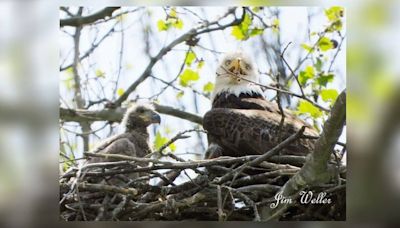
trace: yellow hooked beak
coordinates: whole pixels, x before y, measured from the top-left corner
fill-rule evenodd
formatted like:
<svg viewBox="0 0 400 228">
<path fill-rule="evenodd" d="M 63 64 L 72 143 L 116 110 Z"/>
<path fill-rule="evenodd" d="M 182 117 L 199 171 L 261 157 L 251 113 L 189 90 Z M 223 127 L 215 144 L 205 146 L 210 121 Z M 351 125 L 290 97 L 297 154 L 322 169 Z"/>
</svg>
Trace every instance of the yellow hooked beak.
<svg viewBox="0 0 400 228">
<path fill-rule="evenodd" d="M 241 67 L 241 60 L 240 58 L 236 58 L 238 59 L 234 59 L 230 64 L 229 63 L 228 70 L 231 72 L 235 74 L 243 74 L 244 71 L 243 70 Z"/>
<path fill-rule="evenodd" d="M 242 62 L 241 58 L 237 58 L 233 60 L 232 61 L 228 67 L 228 71 L 229 71 L 234 74 L 232 75 L 230 75 L 232 84 L 236 84 L 240 82 L 241 81 L 240 76 L 245 75 L 245 73 L 243 69 L 242 70 L 241 62 Z"/>
</svg>

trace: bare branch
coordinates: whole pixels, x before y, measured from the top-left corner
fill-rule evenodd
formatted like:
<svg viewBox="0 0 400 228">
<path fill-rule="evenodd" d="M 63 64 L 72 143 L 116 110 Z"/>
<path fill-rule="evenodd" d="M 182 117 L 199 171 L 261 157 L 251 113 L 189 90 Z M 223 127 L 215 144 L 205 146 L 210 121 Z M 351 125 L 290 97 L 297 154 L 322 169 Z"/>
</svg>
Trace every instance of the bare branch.
<svg viewBox="0 0 400 228">
<path fill-rule="evenodd" d="M 190 121 L 198 124 L 202 125 L 202 121 L 203 121 L 202 117 L 199 116 L 188 112 L 182 111 L 172 107 L 168 106 L 161 105 L 157 104 L 154 104 L 156 110 L 161 113 L 173 116 Z"/>
<path fill-rule="evenodd" d="M 104 19 L 111 16 L 114 11 L 120 8 L 121 7 L 107 7 L 97 12 L 90 15 L 84 16 L 77 16 L 65 19 L 61 19 L 60 22 L 60 27 L 69 26 L 77 27 L 82 26 L 93 23 L 99 20 Z"/>
<path fill-rule="evenodd" d="M 220 19 L 206 24 L 203 24 L 197 27 L 192 29 L 178 37 L 166 46 L 160 50 L 156 56 L 150 59 L 150 61 L 146 68 L 139 78 L 127 88 L 127 90 L 112 104 L 116 107 L 120 106 L 121 103 L 126 100 L 131 93 L 146 79 L 151 75 L 152 69 L 157 62 L 177 45 L 186 41 L 190 40 L 195 37 L 201 34 L 219 30 L 223 30 L 229 27 L 240 24 L 244 19 L 244 12 L 241 18 L 235 18 L 231 23 L 224 25 L 219 25 L 216 27 L 211 28 L 208 26 L 213 25 L 218 23 Z M 229 10 L 230 13 L 226 15 L 234 14 L 234 10 Z"/>
</svg>

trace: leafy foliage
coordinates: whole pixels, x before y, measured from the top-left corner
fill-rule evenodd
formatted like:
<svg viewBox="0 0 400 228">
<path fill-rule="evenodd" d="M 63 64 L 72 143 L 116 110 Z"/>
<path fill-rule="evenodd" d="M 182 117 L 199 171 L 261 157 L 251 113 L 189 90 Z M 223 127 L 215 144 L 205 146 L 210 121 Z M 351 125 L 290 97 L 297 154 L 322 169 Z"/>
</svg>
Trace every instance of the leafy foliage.
<svg viewBox="0 0 400 228">
<path fill-rule="evenodd" d="M 331 102 L 333 104 L 336 99 L 337 98 L 339 94 L 338 93 L 335 89 L 322 89 L 320 95 L 321 93 L 321 97 L 323 101 L 327 102 Z"/>
<path fill-rule="evenodd" d="M 199 60 L 197 64 L 197 69 L 200 70 L 204 65 L 204 60 Z"/>
<path fill-rule="evenodd" d="M 154 141 L 154 149 L 157 150 L 158 150 L 170 140 L 166 137 L 162 136 L 160 132 L 158 131 L 155 136 Z M 176 145 L 173 143 L 168 146 L 168 147 L 171 151 L 175 151 L 176 149 Z"/>
<path fill-rule="evenodd" d="M 95 72 L 96 77 L 103 78 L 105 78 L 105 72 L 99 69 L 98 68 Z"/>
<path fill-rule="evenodd" d="M 321 86 L 324 87 L 326 87 L 328 83 L 333 81 L 334 77 L 334 74 L 330 73 L 326 74 L 320 74 L 316 80 L 316 83 Z"/>
<path fill-rule="evenodd" d="M 279 30 L 280 22 L 278 18 L 276 18 L 272 21 L 272 25 L 271 25 L 273 30 L 275 33 L 279 32 Z"/>
<path fill-rule="evenodd" d="M 335 21 L 340 20 L 341 16 L 342 18 L 344 13 L 344 8 L 340 6 L 334 6 L 324 11 L 326 16 L 329 20 L 330 21 Z"/>
<path fill-rule="evenodd" d="M 339 6 L 334 6 L 325 10 L 325 15 L 331 24 L 330 25 L 327 29 L 326 31 L 329 32 L 339 31 L 342 29 L 343 25 L 342 18 L 344 15 L 344 8 Z"/>
<path fill-rule="evenodd" d="M 342 20 L 344 13 L 343 7 L 333 6 L 324 11 L 326 17 L 329 23 L 323 31 L 324 32 L 311 32 L 310 36 L 314 36 L 318 35 L 318 39 L 314 44 L 302 43 L 300 46 L 307 51 L 312 64 L 306 66 L 298 73 L 298 80 L 304 91 L 312 91 L 310 95 L 316 102 L 319 100 L 327 102 L 331 105 L 334 103 L 338 95 L 338 91 L 334 89 L 329 88 L 329 83 L 334 80 L 335 74 L 328 69 L 326 70 L 327 60 L 332 57 L 329 51 L 334 50 L 338 44 L 336 40 L 332 39 L 335 33 L 339 34 L 342 29 Z M 311 117 L 314 119 L 314 125 L 316 125 L 316 119 L 326 117 L 326 113 L 322 111 L 309 102 L 308 101 L 300 100 L 297 107 L 297 113 Z"/>
<path fill-rule="evenodd" d="M 122 93 L 123 95 L 125 91 L 123 90 L 125 89 L 119 88 L 118 88 L 117 93 L 118 96 L 122 96 Z"/>
<path fill-rule="evenodd" d="M 211 82 L 206 83 L 203 87 L 203 91 L 206 93 L 211 93 L 214 89 L 214 84 Z"/>
<path fill-rule="evenodd" d="M 304 71 L 300 71 L 299 77 L 298 78 L 301 85 L 304 86 L 307 82 L 309 79 L 314 78 L 315 75 L 315 71 L 313 66 L 307 66 Z"/>
<path fill-rule="evenodd" d="M 71 90 L 74 86 L 75 84 L 73 74 L 73 69 L 74 68 L 70 67 L 65 70 L 66 79 L 63 80 L 63 82 L 67 90 Z"/>
<path fill-rule="evenodd" d="M 244 19 L 241 24 L 232 27 L 231 35 L 235 37 L 236 39 L 241 40 L 246 40 L 254 36 L 260 35 L 265 31 L 263 30 L 265 29 L 252 26 L 253 18 L 248 14 L 250 13 L 245 13 Z"/>
<path fill-rule="evenodd" d="M 327 51 L 333 48 L 333 44 L 331 40 L 330 39 L 326 37 L 322 37 L 319 41 L 318 43 L 318 47 L 323 51 Z"/>
<path fill-rule="evenodd" d="M 303 100 L 302 100 L 299 102 L 298 109 L 297 113 L 299 114 L 303 114 L 308 115 L 315 119 L 316 119 L 322 116 L 323 112 L 316 107 L 311 103 L 307 101 Z"/>
<path fill-rule="evenodd" d="M 191 65 L 196 58 L 196 54 L 191 50 L 192 51 L 189 51 L 186 57 L 186 59 L 185 63 L 187 66 L 191 66 Z"/>
<path fill-rule="evenodd" d="M 304 43 L 300 45 L 302 46 L 301 47 L 305 49 L 306 51 L 311 52 L 313 51 L 313 47 L 312 47 L 309 45 Z"/>
<path fill-rule="evenodd" d="M 182 29 L 184 25 L 183 21 L 178 17 L 176 10 L 177 9 L 173 7 L 170 11 L 168 15 L 166 20 L 161 20 L 161 19 L 157 21 L 157 27 L 159 31 L 166 31 L 173 27 L 174 28 L 178 29 Z"/>
<path fill-rule="evenodd" d="M 181 86 L 187 87 L 188 86 L 193 82 L 198 80 L 200 77 L 198 72 L 193 70 L 189 68 L 186 68 L 183 73 L 179 76 L 180 81 L 179 81 Z"/>
<path fill-rule="evenodd" d="M 176 98 L 179 99 L 183 97 L 184 93 L 184 91 L 180 91 L 176 94 Z"/>
</svg>

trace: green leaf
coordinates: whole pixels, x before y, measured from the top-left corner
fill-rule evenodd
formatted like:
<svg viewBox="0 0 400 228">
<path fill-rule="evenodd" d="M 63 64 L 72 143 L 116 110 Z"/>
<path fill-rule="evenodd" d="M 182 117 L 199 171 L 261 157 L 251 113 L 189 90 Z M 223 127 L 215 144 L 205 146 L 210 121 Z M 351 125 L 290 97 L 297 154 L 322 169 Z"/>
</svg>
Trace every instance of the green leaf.
<svg viewBox="0 0 400 228">
<path fill-rule="evenodd" d="M 343 25 L 342 21 L 340 20 L 336 20 L 338 21 L 333 22 L 330 27 L 331 27 L 333 31 L 340 31 L 342 29 Z"/>
<path fill-rule="evenodd" d="M 211 82 L 206 83 L 203 87 L 203 91 L 206 93 L 210 93 L 212 92 L 214 88 L 214 84 Z"/>
<path fill-rule="evenodd" d="M 159 149 L 168 142 L 168 139 L 167 138 L 162 136 L 160 132 L 157 132 L 154 140 L 154 146 L 155 150 L 158 150 Z"/>
<path fill-rule="evenodd" d="M 204 65 L 204 60 L 200 60 L 197 65 L 197 69 L 200 70 Z"/>
<path fill-rule="evenodd" d="M 232 29 L 231 35 L 233 35 L 236 39 L 241 40 L 245 40 L 249 38 L 249 26 L 251 25 L 252 21 L 252 19 L 248 13 L 245 13 L 244 19 L 243 19 L 242 23 L 236 26 L 233 26 Z"/>
<path fill-rule="evenodd" d="M 124 89 L 120 88 L 117 90 L 117 95 L 119 96 L 123 96 L 121 95 L 124 94 L 125 90 L 124 92 Z"/>
<path fill-rule="evenodd" d="M 72 74 L 71 75 L 70 73 L 64 81 L 65 87 L 66 85 L 67 90 L 71 90 L 75 85 L 75 83 L 74 78 Z"/>
<path fill-rule="evenodd" d="M 244 32 L 245 33 L 247 33 L 248 30 L 250 25 L 251 25 L 252 21 L 252 19 L 248 13 L 246 13 L 244 17 L 244 19 L 240 25 L 239 25 Z"/>
<path fill-rule="evenodd" d="M 330 73 L 331 74 L 324 74 L 319 76 L 316 80 L 316 82 L 320 85 L 324 87 L 326 87 L 327 83 L 328 83 L 332 81 L 333 81 L 334 75 Z"/>
<path fill-rule="evenodd" d="M 333 22 L 334 21 L 338 20 L 342 17 L 343 17 L 344 12 L 344 8 L 340 6 L 334 6 L 327 9 L 325 10 L 325 14 L 329 21 Z"/>
<path fill-rule="evenodd" d="M 322 62 L 320 58 L 317 58 L 317 60 L 315 64 L 315 67 L 318 72 L 320 72 L 322 68 L 323 63 Z"/>
<path fill-rule="evenodd" d="M 177 16 L 176 8 L 174 7 L 172 7 L 170 11 L 169 16 L 173 18 L 176 18 Z"/>
<path fill-rule="evenodd" d="M 331 102 L 333 103 L 336 99 L 338 95 L 338 92 L 334 89 L 324 89 L 322 90 L 321 90 L 320 94 L 323 101 L 327 102 Z"/>
<path fill-rule="evenodd" d="M 329 50 L 333 48 L 333 44 L 330 39 L 326 37 L 322 37 L 319 41 L 318 44 L 319 48 L 323 51 L 325 51 Z"/>
<path fill-rule="evenodd" d="M 280 22 L 278 18 L 275 18 L 272 22 L 272 26 L 277 27 L 279 27 L 280 23 Z"/>
<path fill-rule="evenodd" d="M 275 18 L 272 22 L 272 28 L 273 32 L 279 32 L 279 28 L 280 22 L 278 18 Z"/>
<path fill-rule="evenodd" d="M 65 73 L 69 75 L 73 75 L 73 67 L 68 67 L 65 71 Z"/>
<path fill-rule="evenodd" d="M 237 39 L 240 40 L 244 40 L 246 36 L 245 35 L 239 26 L 233 26 L 231 34 L 233 36 Z"/>
<path fill-rule="evenodd" d="M 183 21 L 180 19 L 175 19 L 175 21 L 176 22 L 172 23 L 172 26 L 178 29 L 182 29 L 183 27 Z"/>
<path fill-rule="evenodd" d="M 264 30 L 265 29 L 257 28 L 253 28 L 255 29 L 251 29 L 250 32 L 249 36 L 251 37 L 263 34 Z"/>
<path fill-rule="evenodd" d="M 185 64 L 188 66 L 190 66 L 195 59 L 196 59 L 196 55 L 193 51 L 189 51 L 187 54 Z"/>
<path fill-rule="evenodd" d="M 160 20 L 162 19 L 158 20 L 157 25 L 159 31 L 164 31 L 168 30 L 169 26 L 162 20 Z"/>
<path fill-rule="evenodd" d="M 184 93 L 185 92 L 181 91 L 177 93 L 176 98 L 179 99 L 183 97 Z"/>
<path fill-rule="evenodd" d="M 302 45 L 301 43 L 301 47 L 307 51 L 309 52 L 313 52 L 313 48 L 307 44 L 303 43 Z"/>
<path fill-rule="evenodd" d="M 176 145 L 173 143 L 168 146 L 171 150 L 173 153 L 176 149 Z"/>
<path fill-rule="evenodd" d="M 299 82 L 303 87 L 307 82 L 307 81 L 315 76 L 315 71 L 313 67 L 312 66 L 308 66 L 304 69 L 306 70 L 300 72 L 298 78 Z"/>
<path fill-rule="evenodd" d="M 314 118 L 318 118 L 322 116 L 323 113 L 316 107 L 311 103 L 307 101 L 301 100 L 299 103 L 298 107 L 298 111 L 296 111 L 300 114 L 307 114 Z"/>
<path fill-rule="evenodd" d="M 105 78 L 105 74 L 104 71 L 103 71 L 99 69 L 98 68 L 95 72 L 96 77 Z"/>
<path fill-rule="evenodd" d="M 183 73 L 179 76 L 180 80 L 180 85 L 185 87 L 189 85 L 192 81 L 197 81 L 199 79 L 199 75 L 198 72 L 194 71 L 191 69 L 185 69 Z"/>
<path fill-rule="evenodd" d="M 170 140 L 166 137 L 163 137 L 159 131 L 158 131 L 155 136 L 154 143 L 154 149 L 157 150 L 158 150 L 168 142 Z M 170 147 L 171 151 L 175 151 L 176 149 L 176 145 L 173 143 L 168 146 L 169 149 Z"/>
</svg>

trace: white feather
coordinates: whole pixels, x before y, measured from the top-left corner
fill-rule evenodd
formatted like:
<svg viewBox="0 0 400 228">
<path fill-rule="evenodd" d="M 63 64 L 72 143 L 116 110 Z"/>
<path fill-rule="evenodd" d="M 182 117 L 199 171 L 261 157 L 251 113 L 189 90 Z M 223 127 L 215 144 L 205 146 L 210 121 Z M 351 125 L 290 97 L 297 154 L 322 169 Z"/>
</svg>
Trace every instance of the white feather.
<svg viewBox="0 0 400 228">
<path fill-rule="evenodd" d="M 215 82 L 215 87 L 213 92 L 211 95 L 212 102 L 216 96 L 224 92 L 238 96 L 242 93 L 250 93 L 248 94 L 254 93 L 263 94 L 261 87 L 251 82 L 259 83 L 259 76 L 256 70 L 257 68 L 251 58 L 242 52 L 232 52 L 234 53 L 229 53 L 223 57 L 218 68 L 217 67 L 216 74 L 217 74 Z M 241 76 L 245 78 L 250 81 L 243 80 L 239 80 L 235 79 L 231 74 L 226 73 L 226 69 L 224 68 L 225 60 L 231 60 L 236 58 L 240 58 L 244 62 L 251 65 L 251 69 L 246 71 L 246 75 Z"/>
</svg>

